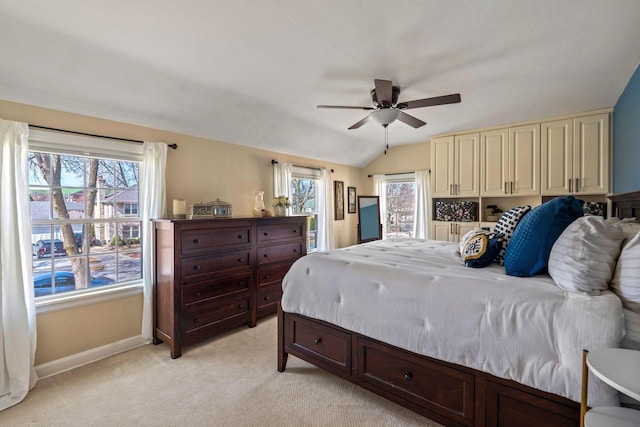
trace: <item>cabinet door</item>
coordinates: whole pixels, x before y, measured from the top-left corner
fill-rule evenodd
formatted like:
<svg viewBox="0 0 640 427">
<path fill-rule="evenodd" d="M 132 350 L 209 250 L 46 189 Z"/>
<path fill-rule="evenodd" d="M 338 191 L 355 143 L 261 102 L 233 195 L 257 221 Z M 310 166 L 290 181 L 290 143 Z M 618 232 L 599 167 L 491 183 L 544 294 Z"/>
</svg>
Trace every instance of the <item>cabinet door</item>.
<svg viewBox="0 0 640 427">
<path fill-rule="evenodd" d="M 479 159 L 479 133 L 474 133 L 463 135 L 456 135 L 454 141 L 454 196 L 466 197 L 479 196 L 479 168 L 480 164 Z"/>
<path fill-rule="evenodd" d="M 431 159 L 433 166 L 432 181 L 431 185 L 432 193 L 432 197 L 447 197 L 453 195 L 452 188 L 454 181 L 454 171 L 453 167 L 454 157 L 454 138 L 451 136 L 442 138 L 435 138 L 431 140 Z"/>
<path fill-rule="evenodd" d="M 484 196 L 498 196 L 507 194 L 506 184 L 508 180 L 508 129 L 499 129 L 481 133 L 480 172 L 480 194 Z"/>
<path fill-rule="evenodd" d="M 574 144 L 573 161 L 574 193 L 595 194 L 606 194 L 609 190 L 609 121 L 608 114 L 601 114 L 592 116 L 574 118 Z"/>
<path fill-rule="evenodd" d="M 510 183 L 509 194 L 518 195 L 540 195 L 540 124 L 515 127 L 509 129 L 509 154 L 510 162 L 509 167 Z"/>
<path fill-rule="evenodd" d="M 433 230 L 432 236 L 434 240 L 445 241 L 451 241 L 452 237 L 452 227 L 450 222 L 434 222 L 432 226 Z"/>
<path fill-rule="evenodd" d="M 479 228 L 479 223 L 475 222 L 460 222 L 462 223 L 457 223 L 457 227 L 456 230 L 457 234 L 457 238 L 456 241 L 459 242 L 465 234 L 469 233 L 468 232 L 473 230 Z"/>
<path fill-rule="evenodd" d="M 572 186 L 573 172 L 573 119 L 563 120 L 543 123 L 541 133 L 541 191 L 542 195 L 565 195 L 570 194 Z"/>
</svg>

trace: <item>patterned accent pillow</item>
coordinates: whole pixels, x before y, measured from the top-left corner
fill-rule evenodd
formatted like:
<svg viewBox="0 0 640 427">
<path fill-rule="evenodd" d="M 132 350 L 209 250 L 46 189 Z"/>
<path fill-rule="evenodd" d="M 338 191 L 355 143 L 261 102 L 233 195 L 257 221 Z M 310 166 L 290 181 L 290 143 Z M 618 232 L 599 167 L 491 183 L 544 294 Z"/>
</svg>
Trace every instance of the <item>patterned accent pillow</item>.
<svg viewBox="0 0 640 427">
<path fill-rule="evenodd" d="M 502 247 L 502 234 L 498 234 L 483 230 L 473 230 L 465 235 L 460 245 L 460 253 L 463 261 L 467 267 L 477 268 L 486 267 L 492 263 Z"/>
<path fill-rule="evenodd" d="M 531 210 L 531 206 L 527 205 L 523 206 L 515 207 L 505 212 L 499 219 L 494 228 L 494 232 L 503 234 L 502 246 L 495 260 L 500 265 L 504 265 L 504 257 L 507 247 L 514 232 L 518 224 L 527 213 Z"/>
</svg>

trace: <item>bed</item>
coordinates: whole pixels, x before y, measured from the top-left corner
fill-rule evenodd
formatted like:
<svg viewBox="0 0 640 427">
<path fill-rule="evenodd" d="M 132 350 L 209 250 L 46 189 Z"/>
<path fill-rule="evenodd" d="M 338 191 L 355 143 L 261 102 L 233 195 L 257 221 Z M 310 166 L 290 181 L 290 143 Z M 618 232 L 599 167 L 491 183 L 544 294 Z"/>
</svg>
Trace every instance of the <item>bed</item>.
<svg viewBox="0 0 640 427">
<path fill-rule="evenodd" d="M 593 296 L 563 292 L 547 274 L 524 279 L 507 276 L 499 265 L 473 270 L 462 265 L 455 244 L 408 239 L 388 239 L 305 257 L 294 264 L 283 283 L 283 297 L 278 313 L 278 371 L 285 371 L 288 353 L 298 357 L 448 426 L 546 425 L 551 426 L 578 425 L 579 417 L 582 348 L 618 347 L 625 333 L 624 312 L 620 299 L 609 290 Z M 640 207 L 640 191 L 612 197 L 613 213 L 623 217 L 633 216 Z M 617 405 L 617 393 L 594 379 L 590 384 L 589 405 Z"/>
</svg>

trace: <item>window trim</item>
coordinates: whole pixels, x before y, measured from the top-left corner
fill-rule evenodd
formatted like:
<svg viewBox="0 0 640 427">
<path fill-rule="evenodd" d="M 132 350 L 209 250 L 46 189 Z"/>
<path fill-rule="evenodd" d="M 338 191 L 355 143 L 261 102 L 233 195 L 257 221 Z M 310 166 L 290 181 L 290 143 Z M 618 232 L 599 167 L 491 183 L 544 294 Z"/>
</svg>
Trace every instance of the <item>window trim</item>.
<svg viewBox="0 0 640 427">
<path fill-rule="evenodd" d="M 92 288 L 84 290 L 80 290 L 63 294 L 56 294 L 48 296 L 42 296 L 35 299 L 36 315 L 63 310 L 110 301 L 117 299 L 129 297 L 143 293 L 143 280 L 137 280 L 131 282 L 109 287 Z"/>
</svg>

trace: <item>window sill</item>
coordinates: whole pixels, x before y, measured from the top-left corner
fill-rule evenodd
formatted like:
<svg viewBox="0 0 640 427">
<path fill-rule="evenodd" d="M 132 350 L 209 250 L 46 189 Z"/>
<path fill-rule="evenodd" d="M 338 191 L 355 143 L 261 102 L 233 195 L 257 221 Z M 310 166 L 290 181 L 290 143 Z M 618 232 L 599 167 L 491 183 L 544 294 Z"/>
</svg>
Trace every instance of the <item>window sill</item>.
<svg viewBox="0 0 640 427">
<path fill-rule="evenodd" d="M 142 281 L 137 281 L 129 284 L 108 288 L 92 289 L 84 291 L 73 292 L 63 295 L 57 295 L 40 297 L 35 301 L 36 315 L 40 314 L 68 309 L 81 306 L 99 303 L 132 296 L 143 293 L 143 286 Z"/>
</svg>

